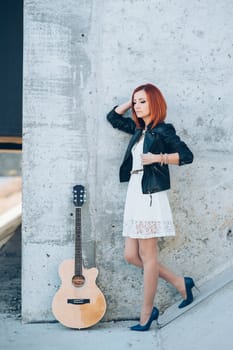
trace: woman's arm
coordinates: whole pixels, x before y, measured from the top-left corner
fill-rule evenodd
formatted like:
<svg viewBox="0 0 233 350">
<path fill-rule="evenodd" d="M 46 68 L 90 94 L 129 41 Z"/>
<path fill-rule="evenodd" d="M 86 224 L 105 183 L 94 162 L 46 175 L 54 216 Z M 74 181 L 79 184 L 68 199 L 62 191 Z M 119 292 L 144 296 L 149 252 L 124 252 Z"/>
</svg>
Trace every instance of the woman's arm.
<svg viewBox="0 0 233 350">
<path fill-rule="evenodd" d="M 150 153 L 143 154 L 141 155 L 142 165 L 148 165 L 154 163 L 160 163 L 161 165 L 165 164 L 169 164 L 178 165 L 179 163 L 179 153 L 161 154 L 153 154 L 149 152 Z"/>
<path fill-rule="evenodd" d="M 127 117 L 123 117 L 123 114 L 127 112 L 131 107 L 131 100 L 113 108 L 107 115 L 107 119 L 111 124 L 113 127 L 130 134 L 134 134 L 136 126 L 132 118 Z"/>
<path fill-rule="evenodd" d="M 131 100 L 128 101 L 115 108 L 115 112 L 122 115 L 128 111 L 132 106 Z"/>
<path fill-rule="evenodd" d="M 166 128 L 164 128 L 162 133 L 164 141 L 167 145 L 166 149 L 168 153 L 176 153 L 176 151 L 179 155 L 179 161 L 178 165 L 182 165 L 189 164 L 193 162 L 193 157 L 194 157 L 192 152 L 189 148 L 184 141 L 183 142 L 177 134 L 176 135 L 176 130 L 172 124 L 166 124 Z"/>
<path fill-rule="evenodd" d="M 183 165 L 192 163 L 193 159 L 193 154 L 186 144 L 180 138 L 176 133 L 176 131 L 173 125 L 169 123 L 162 123 L 155 127 L 156 131 L 160 136 L 160 137 L 163 142 L 163 146 L 159 152 L 167 153 L 167 156 L 163 156 L 164 158 L 161 162 L 156 160 L 153 162 L 159 162 L 163 164 L 167 164 L 165 163 L 172 164 Z M 157 157 L 161 155 L 158 154 Z"/>
</svg>

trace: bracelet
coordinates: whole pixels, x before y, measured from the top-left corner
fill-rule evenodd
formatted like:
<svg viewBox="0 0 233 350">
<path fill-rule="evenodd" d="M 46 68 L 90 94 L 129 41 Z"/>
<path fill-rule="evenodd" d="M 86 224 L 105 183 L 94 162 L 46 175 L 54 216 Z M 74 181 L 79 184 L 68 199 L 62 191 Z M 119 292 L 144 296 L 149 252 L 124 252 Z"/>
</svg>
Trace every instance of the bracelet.
<svg viewBox="0 0 233 350">
<path fill-rule="evenodd" d="M 166 154 L 160 153 L 160 165 L 163 166 L 163 164 L 167 165 L 168 163 L 168 155 L 169 154 L 165 153 Z"/>
<path fill-rule="evenodd" d="M 160 153 L 160 165 L 163 166 L 164 160 L 163 155 L 164 154 Z"/>
</svg>

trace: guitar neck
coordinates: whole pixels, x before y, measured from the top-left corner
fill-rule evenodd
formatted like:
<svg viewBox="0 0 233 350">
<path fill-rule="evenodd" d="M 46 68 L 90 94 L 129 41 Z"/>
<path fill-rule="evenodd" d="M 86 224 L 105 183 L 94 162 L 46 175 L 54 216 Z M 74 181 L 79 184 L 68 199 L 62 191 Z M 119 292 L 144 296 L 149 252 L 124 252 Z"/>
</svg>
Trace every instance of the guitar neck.
<svg viewBox="0 0 233 350">
<path fill-rule="evenodd" d="M 75 275 L 77 275 L 81 276 L 82 274 L 82 241 L 81 222 L 81 207 L 76 207 L 75 210 Z"/>
</svg>

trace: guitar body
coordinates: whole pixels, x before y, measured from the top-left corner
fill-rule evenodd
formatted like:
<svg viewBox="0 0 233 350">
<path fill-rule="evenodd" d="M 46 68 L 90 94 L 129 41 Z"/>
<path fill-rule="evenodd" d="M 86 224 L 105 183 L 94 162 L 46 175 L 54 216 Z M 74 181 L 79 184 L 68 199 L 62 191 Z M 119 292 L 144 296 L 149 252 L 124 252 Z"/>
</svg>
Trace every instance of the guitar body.
<svg viewBox="0 0 233 350">
<path fill-rule="evenodd" d="M 97 323 L 104 316 L 106 309 L 106 302 L 103 294 L 96 284 L 96 279 L 99 271 L 95 268 L 86 269 L 82 267 L 82 274 L 81 276 L 74 276 L 75 260 L 73 259 L 63 261 L 59 268 L 59 272 L 62 282 L 61 286 L 53 298 L 52 307 L 53 314 L 60 323 L 67 327 L 78 329 L 81 329 L 90 327 Z M 81 277 L 81 280 L 78 279 Z"/>
</svg>

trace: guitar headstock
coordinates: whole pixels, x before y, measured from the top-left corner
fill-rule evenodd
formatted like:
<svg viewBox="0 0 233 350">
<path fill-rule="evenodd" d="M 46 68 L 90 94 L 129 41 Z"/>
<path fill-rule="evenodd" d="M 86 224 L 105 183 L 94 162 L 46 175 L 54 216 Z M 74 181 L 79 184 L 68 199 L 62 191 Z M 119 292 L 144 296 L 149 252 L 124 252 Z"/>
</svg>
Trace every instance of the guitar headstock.
<svg viewBox="0 0 233 350">
<path fill-rule="evenodd" d="M 86 191 L 83 185 L 77 185 L 73 187 L 73 202 L 76 208 L 77 207 L 81 207 L 86 200 Z"/>
</svg>

